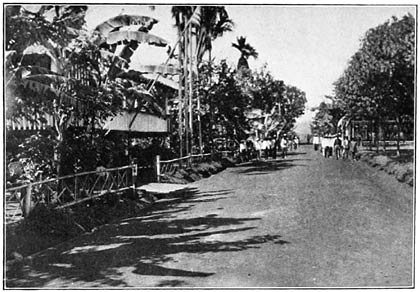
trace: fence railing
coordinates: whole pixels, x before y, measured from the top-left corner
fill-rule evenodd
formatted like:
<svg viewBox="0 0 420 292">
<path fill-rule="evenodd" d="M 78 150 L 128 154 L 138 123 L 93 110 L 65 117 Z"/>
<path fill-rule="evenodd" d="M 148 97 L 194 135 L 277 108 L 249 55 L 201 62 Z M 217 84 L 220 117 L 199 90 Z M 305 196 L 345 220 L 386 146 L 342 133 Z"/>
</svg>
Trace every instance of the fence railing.
<svg viewBox="0 0 420 292">
<path fill-rule="evenodd" d="M 27 195 L 30 194 L 30 188 L 28 184 L 23 185 L 7 189 L 5 195 L 5 223 L 9 223 L 17 221 L 26 215 L 24 211 L 30 209 L 30 205 L 25 206 L 25 203 L 29 205 L 30 201 Z"/>
<path fill-rule="evenodd" d="M 32 208 L 38 204 L 43 203 L 56 208 L 65 208 L 103 195 L 107 193 L 113 193 L 135 188 L 135 179 L 137 175 L 137 164 L 109 169 L 103 168 L 93 171 L 86 172 L 35 182 L 12 188 L 6 189 L 6 223 L 12 222 L 17 220 L 23 216 L 27 216 L 30 212 Z"/>
</svg>

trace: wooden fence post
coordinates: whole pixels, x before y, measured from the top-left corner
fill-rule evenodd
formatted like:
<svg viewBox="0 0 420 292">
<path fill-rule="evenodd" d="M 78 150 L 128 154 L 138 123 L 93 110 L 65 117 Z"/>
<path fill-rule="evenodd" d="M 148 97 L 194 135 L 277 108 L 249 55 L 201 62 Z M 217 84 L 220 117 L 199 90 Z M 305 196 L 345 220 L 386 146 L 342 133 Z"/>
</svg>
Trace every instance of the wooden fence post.
<svg viewBox="0 0 420 292">
<path fill-rule="evenodd" d="M 132 167 L 132 187 L 133 195 L 134 195 L 136 188 L 136 184 L 138 172 L 138 168 L 137 164 L 134 164 Z"/>
<path fill-rule="evenodd" d="M 27 217 L 29 214 L 31 210 L 31 198 L 32 188 L 32 184 L 29 184 L 26 190 L 26 192 L 24 200 L 24 217 Z"/>
<path fill-rule="evenodd" d="M 77 200 L 78 186 L 77 176 L 75 177 L 74 190 L 74 200 Z"/>
<path fill-rule="evenodd" d="M 160 175 L 161 177 L 160 168 L 160 155 L 157 155 L 156 158 L 155 166 L 156 170 L 156 176 L 157 182 L 160 182 Z"/>
</svg>

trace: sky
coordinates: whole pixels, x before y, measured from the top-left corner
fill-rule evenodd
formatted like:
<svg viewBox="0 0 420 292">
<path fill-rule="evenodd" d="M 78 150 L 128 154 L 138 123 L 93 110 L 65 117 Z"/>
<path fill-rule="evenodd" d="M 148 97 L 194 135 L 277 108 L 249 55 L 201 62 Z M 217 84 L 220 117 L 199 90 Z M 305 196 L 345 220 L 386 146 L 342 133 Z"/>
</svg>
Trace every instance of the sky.
<svg viewBox="0 0 420 292">
<path fill-rule="evenodd" d="M 400 17 L 408 13 L 416 15 L 415 6 L 364 6 L 346 5 L 335 6 L 293 5 L 224 5 L 230 17 L 234 22 L 234 29 L 215 41 L 213 45 L 213 55 L 217 60 L 226 59 L 229 64 L 235 67 L 240 55 L 239 51 L 232 47 L 231 43 L 236 42 L 237 37 L 244 36 L 259 54 L 257 60 L 249 58 L 249 64 L 252 69 L 260 69 L 266 63 L 268 69 L 276 79 L 284 80 L 286 84 L 295 86 L 304 91 L 308 100 L 305 115 L 298 119 L 296 132 L 309 133 L 309 124 L 314 114 L 310 109 L 317 106 L 323 100 L 325 95 L 333 95 L 333 83 L 340 77 L 352 55 L 358 50 L 361 40 L 368 29 L 375 27 L 385 22 L 393 16 Z M 160 5 L 154 6 L 154 10 L 148 5 L 139 6 L 135 5 L 123 6 L 95 5 L 89 7 L 86 18 L 88 29 L 92 29 L 101 22 L 119 14 L 135 14 L 151 16 L 160 21 L 152 28 L 151 33 L 161 37 L 173 44 L 177 40 L 177 36 L 170 10 L 172 6 Z M 158 48 L 142 45 L 133 57 L 133 65 L 140 64 L 160 64 L 166 61 L 167 56 L 165 48 Z"/>
</svg>

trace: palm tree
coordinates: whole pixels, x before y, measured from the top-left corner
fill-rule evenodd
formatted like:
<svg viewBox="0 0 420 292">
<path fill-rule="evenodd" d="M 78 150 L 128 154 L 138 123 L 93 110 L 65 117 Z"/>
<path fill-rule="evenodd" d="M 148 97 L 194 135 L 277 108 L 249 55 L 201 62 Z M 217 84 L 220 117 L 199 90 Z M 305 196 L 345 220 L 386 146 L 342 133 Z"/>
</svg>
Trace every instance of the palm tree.
<svg viewBox="0 0 420 292">
<path fill-rule="evenodd" d="M 223 36 L 224 32 L 232 31 L 233 25 L 233 21 L 230 19 L 226 10 L 223 6 L 205 6 L 201 8 L 200 23 L 197 36 L 197 52 L 196 52 L 198 63 L 200 63 L 206 51 L 209 53 L 209 62 L 211 62 L 211 58 L 212 42 L 217 38 Z"/>
<path fill-rule="evenodd" d="M 189 45 L 191 44 L 190 30 L 192 25 L 191 21 L 194 13 L 198 11 L 196 6 L 172 6 L 172 15 L 175 19 L 175 28 L 177 26 L 179 42 L 178 52 L 179 70 L 180 68 L 178 97 L 179 101 L 178 108 L 179 106 L 178 115 L 180 150 L 180 156 L 183 156 L 183 144 L 184 128 L 185 130 L 185 152 L 190 154 L 190 139 L 192 142 L 191 128 L 188 120 L 192 118 L 192 104 L 190 100 L 192 99 L 192 90 L 188 90 L 192 88 L 192 80 L 189 83 L 188 72 L 192 70 L 188 68 Z M 189 114 L 186 112 L 188 108 Z"/>
<path fill-rule="evenodd" d="M 179 54 L 179 58 L 184 60 L 184 72 L 192 71 L 197 75 L 199 65 L 202 61 L 204 55 L 208 51 L 210 63 L 211 61 L 211 56 L 212 42 L 218 37 L 222 36 L 224 32 L 232 30 L 233 24 L 232 20 L 230 20 L 227 12 L 223 6 L 173 6 L 172 13 L 176 21 L 175 25 L 178 29 L 179 37 L 183 39 L 185 43 L 181 42 Z M 195 52 L 191 52 L 194 56 L 189 57 L 196 60 L 192 66 L 193 68 L 188 69 L 185 62 L 188 58 L 189 54 L 185 49 L 190 42 L 195 42 Z M 195 32 L 189 37 L 186 33 L 183 37 L 181 33 L 185 31 L 187 23 L 191 21 L 190 26 Z M 200 114 L 198 116 L 200 151 L 202 148 L 201 127 Z M 179 122 L 180 121 L 180 137 L 182 140 L 182 114 L 180 110 Z M 189 100 L 190 116 L 190 128 L 192 128 L 192 114 L 191 103 Z M 184 76 L 179 79 L 185 84 L 184 90 L 187 84 L 188 76 Z M 191 87 L 193 81 L 194 75 L 190 76 L 190 95 L 194 91 Z M 198 96 L 197 107 L 200 107 L 200 101 Z M 182 94 L 180 88 L 180 101 Z M 188 138 L 185 143 L 188 144 Z M 192 134 L 190 138 L 192 139 Z"/>
<path fill-rule="evenodd" d="M 232 46 L 240 51 L 241 55 L 239 59 L 237 67 L 238 71 L 245 69 L 249 69 L 249 67 L 247 59 L 251 56 L 257 59 L 258 55 L 258 54 L 254 47 L 253 47 L 248 43 L 246 43 L 246 38 L 242 36 L 237 38 L 237 43 L 232 43 Z"/>
<path fill-rule="evenodd" d="M 211 79 L 212 43 L 216 38 L 223 36 L 224 33 L 228 31 L 232 31 L 233 25 L 233 21 L 229 17 L 227 12 L 223 6 L 205 6 L 201 7 L 200 20 L 197 35 L 196 34 L 197 39 L 196 56 L 197 60 L 196 64 L 198 73 L 198 67 L 202 60 L 205 53 L 208 52 L 209 64 L 210 71 L 209 72 L 209 80 Z M 202 146 L 202 138 L 200 106 L 200 97 L 197 95 L 197 107 L 199 108 L 198 115 L 199 147 L 201 152 Z M 210 101 L 210 110 L 212 113 L 212 105 Z"/>
</svg>

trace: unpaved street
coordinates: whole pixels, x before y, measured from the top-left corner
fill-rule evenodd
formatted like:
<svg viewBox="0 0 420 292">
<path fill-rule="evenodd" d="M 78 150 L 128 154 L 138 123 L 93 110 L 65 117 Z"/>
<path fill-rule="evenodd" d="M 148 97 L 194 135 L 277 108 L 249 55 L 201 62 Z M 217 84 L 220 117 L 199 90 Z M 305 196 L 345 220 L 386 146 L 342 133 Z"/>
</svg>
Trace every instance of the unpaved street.
<svg viewBox="0 0 420 292">
<path fill-rule="evenodd" d="M 412 286 L 413 191 L 411 187 L 400 183 L 394 178 L 361 163 L 324 158 L 308 146 L 304 146 L 285 159 L 253 162 L 229 169 L 190 185 L 190 191 L 182 196 L 178 195 L 161 201 L 150 211 L 139 217 L 126 219 L 102 227 L 97 230 L 34 256 L 32 260 L 10 270 L 7 283 L 8 287 L 46 287 L 50 288 L 73 287 L 252 287 L 323 287 Z"/>
</svg>

